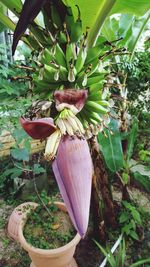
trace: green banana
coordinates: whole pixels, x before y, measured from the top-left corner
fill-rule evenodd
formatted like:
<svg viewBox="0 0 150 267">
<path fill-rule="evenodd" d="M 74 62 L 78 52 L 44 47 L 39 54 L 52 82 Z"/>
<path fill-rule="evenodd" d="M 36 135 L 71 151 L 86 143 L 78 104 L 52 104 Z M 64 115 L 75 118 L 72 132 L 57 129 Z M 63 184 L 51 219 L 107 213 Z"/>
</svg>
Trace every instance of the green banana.
<svg viewBox="0 0 150 267">
<path fill-rule="evenodd" d="M 30 34 L 31 35 L 26 35 L 26 37 L 29 43 L 33 48 L 33 49 L 37 51 L 38 50 L 43 47 L 41 45 L 40 43 L 39 43 L 37 39 L 35 39 L 35 37 Z"/>
<path fill-rule="evenodd" d="M 68 33 L 69 33 L 70 35 L 72 26 L 75 22 L 74 21 L 74 18 L 71 7 L 67 7 L 67 12 L 65 17 L 65 21 Z"/>
<path fill-rule="evenodd" d="M 80 17 L 81 17 L 80 11 L 78 5 L 76 5 L 76 6 L 78 10 L 78 17 L 75 23 L 73 25 L 72 23 L 71 32 L 71 38 L 70 36 L 71 42 L 75 43 L 78 42 L 82 35 L 82 22 Z"/>
<path fill-rule="evenodd" d="M 63 51 L 57 42 L 56 46 L 55 59 L 58 64 L 66 68 L 67 67 L 66 62 L 65 55 Z"/>
<path fill-rule="evenodd" d="M 65 31 L 60 31 L 59 34 L 58 39 L 59 43 L 63 44 L 67 43 L 67 38 L 65 33 L 63 32 Z"/>
<path fill-rule="evenodd" d="M 56 83 L 55 81 L 55 83 L 51 83 L 42 81 L 37 81 L 33 82 L 35 83 L 34 91 L 37 92 L 41 92 L 50 91 L 58 89 L 61 84 L 60 83 Z"/>
<path fill-rule="evenodd" d="M 66 48 L 66 59 L 68 70 L 70 66 L 70 62 L 72 62 L 74 65 L 74 60 L 76 59 L 75 44 L 71 43 L 67 43 Z"/>
<path fill-rule="evenodd" d="M 67 71 L 63 66 L 59 66 L 56 68 L 54 68 L 49 65 L 44 65 L 44 70 L 43 79 L 46 81 L 54 82 L 55 79 L 55 81 L 66 80 L 67 78 Z"/>
<path fill-rule="evenodd" d="M 109 107 L 109 102 L 104 100 L 99 100 L 97 101 L 96 102 L 96 103 L 104 107 Z"/>
<path fill-rule="evenodd" d="M 45 64 L 49 64 L 53 59 L 54 61 L 54 57 L 50 51 L 46 48 L 43 50 L 43 53 L 41 57 L 41 61 L 40 59 L 41 63 Z"/>
<path fill-rule="evenodd" d="M 87 85 L 89 87 L 94 84 L 98 83 L 102 81 L 102 79 L 101 75 L 96 75 L 98 76 L 90 77 L 88 78 Z"/>
<path fill-rule="evenodd" d="M 38 27 L 35 23 L 35 28 L 33 28 L 32 32 L 37 40 L 40 42 L 43 47 L 44 47 L 48 45 L 52 45 L 52 43 L 51 39 L 50 39 L 48 34 L 45 29 L 39 26 Z"/>
<path fill-rule="evenodd" d="M 94 94 L 89 94 L 88 96 L 88 100 L 92 101 L 96 101 L 96 102 L 100 100 L 101 98 L 101 93 L 99 90 L 97 93 L 97 90 L 95 94 L 93 93 Z"/>
<path fill-rule="evenodd" d="M 91 66 L 92 64 L 90 72 L 88 73 L 88 77 L 89 77 L 97 71 L 98 67 L 98 60 L 97 59 L 91 62 Z"/>
<path fill-rule="evenodd" d="M 62 22 L 60 17 L 54 4 L 52 2 L 51 4 L 51 16 L 53 24 L 56 29 L 60 29 L 62 26 Z"/>
<path fill-rule="evenodd" d="M 87 101 L 85 105 L 86 109 L 88 109 L 90 111 L 94 111 L 95 112 L 104 114 L 108 112 L 108 110 L 99 104 L 93 101 Z"/>
<path fill-rule="evenodd" d="M 55 74 L 57 70 L 48 65 L 44 65 L 44 71 L 43 80 L 46 82 L 50 81 L 48 82 L 54 82 L 55 79 L 54 78 Z"/>
<path fill-rule="evenodd" d="M 78 74 L 82 69 L 84 65 L 87 54 L 87 52 L 86 48 L 82 46 L 79 51 L 75 65 L 75 67 L 77 71 Z"/>
<path fill-rule="evenodd" d="M 104 81 L 100 81 L 99 83 L 91 84 L 89 88 L 89 92 L 91 96 L 92 95 L 96 93 L 96 92 L 100 92 L 101 91 L 103 87 Z"/>
<path fill-rule="evenodd" d="M 42 11 L 43 15 L 44 22 L 45 28 L 49 31 L 53 33 L 54 31 L 54 27 L 51 19 L 48 13 L 50 12 L 48 11 L 51 9 L 49 5 L 48 9 L 50 9 L 48 10 L 47 11 L 47 7 L 48 6 L 44 7 Z M 49 4 L 51 3 L 47 3 L 47 5 Z"/>
<path fill-rule="evenodd" d="M 79 112 L 81 113 L 77 115 L 79 116 L 77 116 L 80 120 L 83 126 L 83 127 L 85 130 L 89 128 L 89 125 L 82 112 Z"/>
<path fill-rule="evenodd" d="M 96 47 L 89 48 L 87 53 L 87 57 L 85 63 L 86 65 L 90 64 L 93 60 L 98 59 L 99 56 L 101 52 L 101 46 L 94 46 Z"/>
<path fill-rule="evenodd" d="M 84 106 L 84 110 L 83 113 L 84 111 L 84 116 L 87 121 L 89 121 L 90 124 L 91 120 L 92 119 L 99 123 L 99 122 L 103 121 L 102 120 L 98 113 L 95 112 L 90 110 L 90 111 L 85 107 Z"/>
</svg>

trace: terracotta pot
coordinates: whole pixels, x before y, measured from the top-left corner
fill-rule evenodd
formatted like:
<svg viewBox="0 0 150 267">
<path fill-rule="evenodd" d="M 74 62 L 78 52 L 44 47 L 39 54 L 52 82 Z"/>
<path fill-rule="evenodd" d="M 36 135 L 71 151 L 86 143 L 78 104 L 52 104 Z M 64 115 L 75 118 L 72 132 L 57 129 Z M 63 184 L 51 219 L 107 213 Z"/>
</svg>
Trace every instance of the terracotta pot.
<svg viewBox="0 0 150 267">
<path fill-rule="evenodd" d="M 27 207 L 30 206 L 34 206 L 32 205 L 36 203 L 30 202 L 26 202 L 20 205 L 15 208 L 10 216 L 7 229 L 8 233 L 10 237 L 16 240 L 18 240 L 18 228 L 20 223 L 23 218 L 25 218 L 28 211 Z"/>
<path fill-rule="evenodd" d="M 18 233 L 20 242 L 22 247 L 27 251 L 32 261 L 30 267 L 77 267 L 77 264 L 73 257 L 76 247 L 79 242 L 81 238 L 79 234 L 77 233 L 75 237 L 67 244 L 59 248 L 55 249 L 44 249 L 36 248 L 27 243 L 23 234 L 23 228 L 25 224 L 25 220 L 22 220 L 19 225 Z M 64 203 L 59 202 L 55 202 L 55 203 L 59 209 L 65 212 L 67 212 L 66 208 Z"/>
</svg>

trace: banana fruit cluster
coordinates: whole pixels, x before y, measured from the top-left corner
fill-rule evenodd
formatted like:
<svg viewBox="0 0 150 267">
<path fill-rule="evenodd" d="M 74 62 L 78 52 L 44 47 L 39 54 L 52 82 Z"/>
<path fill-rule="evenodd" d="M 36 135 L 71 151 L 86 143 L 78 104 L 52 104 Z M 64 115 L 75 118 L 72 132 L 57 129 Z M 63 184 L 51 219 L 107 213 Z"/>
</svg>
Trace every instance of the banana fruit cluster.
<svg viewBox="0 0 150 267">
<path fill-rule="evenodd" d="M 62 134 L 68 133 L 70 135 L 77 133 L 81 136 L 91 124 L 96 126 L 102 124 L 104 116 L 110 112 L 109 97 L 109 91 L 104 97 L 103 90 L 106 80 L 106 76 L 109 71 L 109 55 L 108 50 L 111 48 L 104 44 L 106 40 L 101 37 L 97 42 L 96 46 L 91 48 L 87 48 L 88 28 L 84 34 L 82 28 L 82 23 L 80 15 L 80 11 L 78 7 L 78 17 L 75 22 L 72 11 L 70 7 L 67 7 L 68 11 L 65 18 L 65 21 L 62 26 L 61 20 L 56 8 L 52 7 L 51 13 L 53 28 L 52 30 L 46 19 L 44 19 L 45 23 L 45 29 L 40 36 L 41 47 L 34 61 L 36 69 L 33 79 L 34 83 L 34 90 L 40 99 L 44 99 L 49 101 L 53 100 L 53 95 L 55 90 L 62 90 L 67 88 L 82 89 L 88 89 L 88 98 L 84 107 L 78 116 L 69 115 L 64 118 L 59 117 L 56 122 Z M 48 37 L 48 42 L 45 46 L 44 40 Z M 45 39 L 41 40 L 45 33 Z"/>
</svg>

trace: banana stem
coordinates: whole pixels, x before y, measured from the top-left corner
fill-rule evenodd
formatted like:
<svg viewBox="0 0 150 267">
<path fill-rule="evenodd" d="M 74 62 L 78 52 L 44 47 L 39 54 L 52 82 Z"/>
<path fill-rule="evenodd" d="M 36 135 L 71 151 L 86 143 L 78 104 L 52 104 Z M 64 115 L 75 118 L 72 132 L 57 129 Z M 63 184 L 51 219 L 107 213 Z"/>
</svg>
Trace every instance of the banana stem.
<svg viewBox="0 0 150 267">
<path fill-rule="evenodd" d="M 99 12 L 97 17 L 93 26 L 90 30 L 88 37 L 87 43 L 88 47 L 89 48 L 95 45 L 97 39 L 103 24 L 106 18 L 116 1 L 117 0 L 103 0 L 103 3 L 101 3 Z"/>
</svg>

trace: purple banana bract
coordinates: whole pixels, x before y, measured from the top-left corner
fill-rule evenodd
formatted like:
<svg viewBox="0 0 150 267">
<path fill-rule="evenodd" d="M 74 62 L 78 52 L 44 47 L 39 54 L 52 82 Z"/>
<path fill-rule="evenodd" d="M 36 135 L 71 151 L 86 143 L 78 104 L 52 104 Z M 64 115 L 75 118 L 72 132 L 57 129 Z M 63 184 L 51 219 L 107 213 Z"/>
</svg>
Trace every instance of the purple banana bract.
<svg viewBox="0 0 150 267">
<path fill-rule="evenodd" d="M 60 191 L 65 203 L 69 213 L 71 219 L 76 229 L 83 238 L 87 229 L 89 217 L 89 213 L 91 192 L 92 176 L 93 168 L 92 161 L 88 145 L 86 139 L 80 139 L 77 137 L 64 136 L 61 140 L 58 150 L 56 159 L 53 161 L 52 165 L 53 169 Z"/>
</svg>

